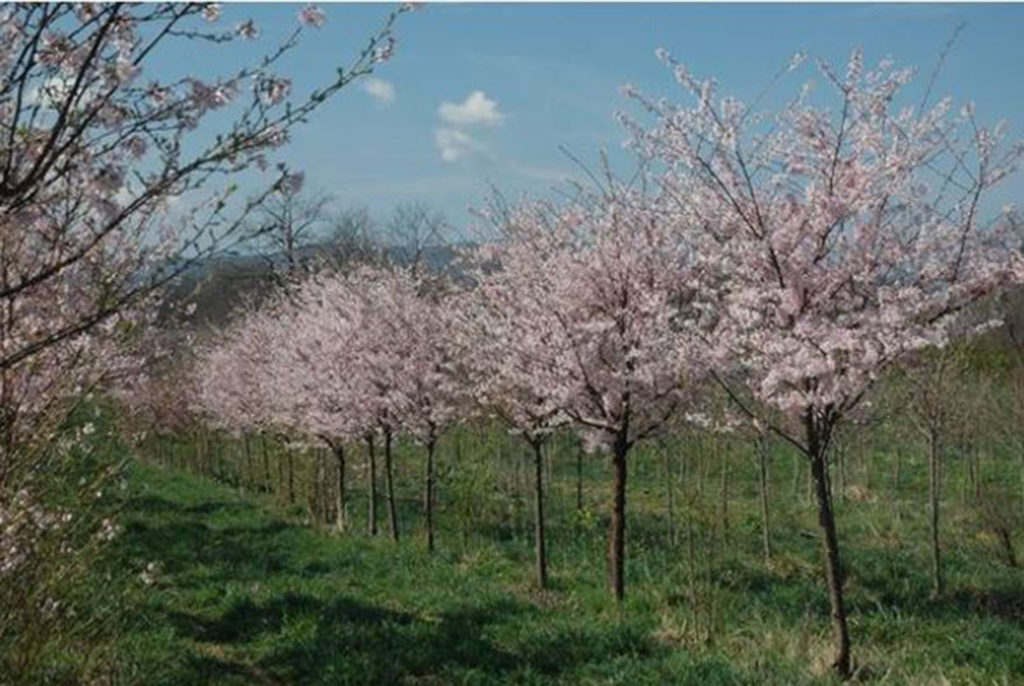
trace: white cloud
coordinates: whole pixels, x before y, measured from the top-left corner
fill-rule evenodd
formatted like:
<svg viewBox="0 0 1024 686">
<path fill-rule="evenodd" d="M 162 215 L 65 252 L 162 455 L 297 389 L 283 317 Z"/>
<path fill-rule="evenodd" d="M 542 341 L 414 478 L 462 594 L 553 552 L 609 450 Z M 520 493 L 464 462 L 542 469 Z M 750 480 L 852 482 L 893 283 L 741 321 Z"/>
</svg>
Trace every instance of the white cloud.
<svg viewBox="0 0 1024 686">
<path fill-rule="evenodd" d="M 367 93 L 377 102 L 388 107 L 396 101 L 396 92 L 394 86 L 389 82 L 376 78 L 371 77 L 362 81 L 362 88 Z"/>
<path fill-rule="evenodd" d="M 497 102 L 488 98 L 483 91 L 477 90 L 469 94 L 463 102 L 459 104 L 444 102 L 440 105 L 438 112 L 443 121 L 454 126 L 471 126 L 475 125 L 490 126 L 497 126 L 503 122 L 505 115 L 499 110 Z"/>
<path fill-rule="evenodd" d="M 442 127 L 435 130 L 435 142 L 441 154 L 442 159 L 447 162 L 455 162 L 483 149 L 482 145 L 472 137 L 464 132 L 453 128 Z"/>
</svg>

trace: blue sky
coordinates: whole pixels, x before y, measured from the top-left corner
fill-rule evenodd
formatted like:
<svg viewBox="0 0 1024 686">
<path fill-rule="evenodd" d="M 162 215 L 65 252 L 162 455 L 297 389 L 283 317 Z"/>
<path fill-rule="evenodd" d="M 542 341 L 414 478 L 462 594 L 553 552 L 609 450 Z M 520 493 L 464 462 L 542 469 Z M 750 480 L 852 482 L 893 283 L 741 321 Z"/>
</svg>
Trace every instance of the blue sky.
<svg viewBox="0 0 1024 686">
<path fill-rule="evenodd" d="M 522 193 L 549 194 L 565 178 L 582 176 L 560 147 L 593 164 L 600 149 L 612 151 L 621 170 L 628 169 L 628 158 L 619 151 L 626 135 L 613 118 L 614 111 L 632 108 L 618 90 L 627 81 L 649 94 L 672 97 L 676 92 L 670 73 L 654 58 L 655 48 L 665 47 L 699 74 L 716 76 L 723 90 L 750 101 L 797 49 L 840 64 L 854 47 L 863 47 L 869 64 L 887 56 L 922 70 L 916 86 L 922 90 L 942 48 L 958 24 L 967 22 L 936 83 L 934 95 L 974 100 L 982 120 L 1009 119 L 1016 138 L 1024 135 L 1024 5 L 896 4 L 429 4 L 399 21 L 396 58 L 378 70 L 376 96 L 358 86 L 342 93 L 295 134 L 282 158 L 306 173 L 307 184 L 333 193 L 341 206 L 363 205 L 382 216 L 397 202 L 421 201 L 444 212 L 457 227 L 473 221 L 466 208 L 483 205 L 491 183 L 512 198 Z M 323 5 L 329 20 L 282 65 L 301 93 L 329 77 L 335 67 L 345 63 L 389 10 L 389 5 Z M 294 25 L 300 4 L 227 5 L 222 21 L 230 24 L 250 15 L 262 29 L 264 44 Z M 775 88 L 780 95 L 794 92 L 814 71 L 804 68 Z M 1003 195 L 1024 195 L 1024 186 L 1018 179 Z"/>
</svg>

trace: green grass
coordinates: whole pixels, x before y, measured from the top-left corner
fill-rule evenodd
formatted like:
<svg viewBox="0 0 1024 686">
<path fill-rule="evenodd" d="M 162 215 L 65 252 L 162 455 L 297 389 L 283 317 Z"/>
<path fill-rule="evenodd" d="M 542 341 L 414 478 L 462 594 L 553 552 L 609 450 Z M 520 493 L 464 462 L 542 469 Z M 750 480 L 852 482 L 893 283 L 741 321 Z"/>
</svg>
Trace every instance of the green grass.
<svg viewBox="0 0 1024 686">
<path fill-rule="evenodd" d="M 576 512 L 573 461 L 558 459 L 550 494 L 552 588 L 540 592 L 532 585 L 528 503 L 504 501 L 493 483 L 460 484 L 452 471 L 442 487 L 438 554 L 427 556 L 418 527 L 418 464 L 403 456 L 402 521 L 410 530 L 396 546 L 387 539 L 383 518 L 380 537 L 365 535 L 364 502 L 356 497 L 354 531 L 344 535 L 304 525 L 301 507 L 277 508 L 270 497 L 252 495 L 207 479 L 146 464 L 132 465 L 124 531 L 109 562 L 118 569 L 139 572 L 151 561 L 160 569 L 152 586 L 133 580 L 119 646 L 118 683 L 163 684 L 791 684 L 832 683 L 822 667 L 828 646 L 827 602 L 820 579 L 818 549 L 812 509 L 790 493 L 789 458 L 777 459 L 773 511 L 776 553 L 770 567 L 762 560 L 752 466 L 735 456 L 726 528 L 722 516 L 717 467 L 702 476 L 699 495 L 694 472 L 678 474 L 676 544 L 669 539 L 665 513 L 666 479 L 654 454 L 638 455 L 631 473 L 627 602 L 616 608 L 604 586 L 605 482 L 602 462 L 592 458 L 586 465 L 586 512 Z M 903 500 L 893 505 L 880 484 L 866 501 L 838 504 L 858 679 L 877 683 L 1024 683 L 1024 574 L 1000 562 L 993 540 L 953 486 L 944 510 L 949 591 L 941 600 L 930 601 L 921 464 L 907 463 Z"/>
</svg>

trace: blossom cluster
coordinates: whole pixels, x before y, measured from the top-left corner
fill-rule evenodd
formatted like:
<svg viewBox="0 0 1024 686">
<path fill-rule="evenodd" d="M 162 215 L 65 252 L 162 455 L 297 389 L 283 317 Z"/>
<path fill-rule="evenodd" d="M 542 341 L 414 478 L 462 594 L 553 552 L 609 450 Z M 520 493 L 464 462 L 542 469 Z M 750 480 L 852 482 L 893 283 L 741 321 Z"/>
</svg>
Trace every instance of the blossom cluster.
<svg viewBox="0 0 1024 686">
<path fill-rule="evenodd" d="M 449 314 L 433 282 L 418 277 L 409 270 L 363 267 L 350 274 L 322 272 L 314 275 L 266 305 L 247 313 L 202 351 L 196 375 L 196 403 L 199 409 L 230 430 L 271 430 L 334 441 L 356 440 L 379 431 L 404 431 L 425 443 L 432 440 L 456 418 L 457 394 L 446 331 Z"/>
<path fill-rule="evenodd" d="M 945 345 L 959 330 L 971 305 L 997 289 L 1020 283 L 1024 273 L 1012 209 L 985 221 L 985 195 L 1019 166 L 1024 144 L 1004 146 L 1005 123 L 987 129 L 968 106 L 956 115 L 948 99 L 929 107 L 900 104 L 914 73 L 885 61 L 869 70 L 859 50 L 851 55 L 844 75 L 822 62 L 818 68 L 836 97 L 827 105 L 813 103 L 808 87 L 776 116 L 762 115 L 735 98 L 719 95 L 714 80 L 701 80 L 665 52 L 660 54 L 693 104 L 653 102 L 631 92 L 655 121 L 650 127 L 624 117 L 632 136 L 631 145 L 651 168 L 665 217 L 680 229 L 679 241 L 690 246 L 699 278 L 700 307 L 706 311 L 708 351 L 719 370 L 735 372 L 759 400 L 790 413 L 843 414 L 857 405 L 887 366 L 922 348 Z"/>
</svg>

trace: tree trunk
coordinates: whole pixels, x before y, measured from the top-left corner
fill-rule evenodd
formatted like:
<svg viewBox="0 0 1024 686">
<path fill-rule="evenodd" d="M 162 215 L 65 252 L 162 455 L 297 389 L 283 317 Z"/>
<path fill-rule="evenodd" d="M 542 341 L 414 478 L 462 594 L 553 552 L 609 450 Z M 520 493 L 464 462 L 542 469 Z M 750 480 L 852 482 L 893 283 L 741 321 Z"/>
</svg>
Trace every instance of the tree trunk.
<svg viewBox="0 0 1024 686">
<path fill-rule="evenodd" d="M 1015 568 L 1018 566 L 1009 527 L 1004 526 L 998 526 L 997 534 L 1002 545 L 1007 564 L 1011 567 Z"/>
<path fill-rule="evenodd" d="M 534 489 L 535 511 L 535 562 L 536 580 L 539 587 L 544 588 L 547 584 L 547 566 L 544 507 L 544 472 L 542 444 L 539 440 L 531 443 L 534 454 Z"/>
<path fill-rule="evenodd" d="M 723 450 L 721 445 L 717 445 L 716 456 L 721 463 L 720 472 L 720 501 L 719 510 L 724 542 L 728 542 L 729 538 L 729 482 L 729 473 L 728 466 L 727 451 Z"/>
<path fill-rule="evenodd" d="M 243 480 L 243 485 L 250 486 L 254 481 L 254 471 L 251 447 L 250 442 L 250 438 L 248 434 L 243 434 L 243 445 L 246 464 L 246 474 Z"/>
<path fill-rule="evenodd" d="M 838 492 L 840 502 L 846 503 L 846 485 L 847 481 L 846 464 L 846 447 L 844 441 L 840 440 L 834 441 L 836 480 L 835 487 Z"/>
<path fill-rule="evenodd" d="M 576 508 L 578 512 L 582 512 L 583 508 L 583 450 L 582 446 L 578 446 L 576 453 Z M 1022 465 L 1024 465 L 1024 456 L 1022 456 Z"/>
<path fill-rule="evenodd" d="M 932 598 L 938 598 L 942 593 L 944 587 L 942 569 L 939 530 L 940 480 L 940 448 L 938 431 L 935 427 L 929 431 L 929 489 L 932 578 Z"/>
<path fill-rule="evenodd" d="M 835 654 L 831 665 L 843 679 L 849 678 L 851 671 L 850 640 L 843 594 L 843 577 L 838 540 L 826 466 L 827 456 L 827 445 L 823 444 L 820 429 L 809 413 L 806 419 L 807 442 L 819 523 L 823 536 L 823 553 L 830 605 Z"/>
<path fill-rule="evenodd" d="M 373 435 L 369 434 L 366 438 L 367 448 L 368 472 L 368 494 L 369 498 L 368 505 L 368 531 L 370 536 L 377 536 L 377 514 L 376 465 L 375 443 Z"/>
<path fill-rule="evenodd" d="M 805 502 L 811 502 L 814 497 L 814 488 L 815 486 L 813 469 L 808 469 L 806 481 Z M 825 463 L 822 465 L 823 473 L 826 483 L 826 487 L 830 493 L 830 485 L 828 481 L 827 466 L 827 457 L 824 457 Z"/>
<path fill-rule="evenodd" d="M 695 486 L 696 496 L 700 498 L 703 494 L 704 448 L 704 440 L 698 436 L 695 441 L 695 453 L 693 463 L 693 471 L 695 479 Z"/>
<path fill-rule="evenodd" d="M 435 549 L 433 517 L 434 499 L 434 466 L 435 440 L 431 439 L 426 445 L 427 453 L 424 504 L 426 523 L 427 547 L 429 553 L 433 553 Z"/>
<path fill-rule="evenodd" d="M 672 469 L 671 452 L 664 447 L 662 451 L 664 456 L 667 492 L 667 506 L 669 537 L 669 543 L 674 549 L 677 545 L 677 533 L 675 519 L 675 498 L 674 479 Z"/>
<path fill-rule="evenodd" d="M 762 532 L 763 552 L 766 564 L 770 564 L 772 553 L 769 513 L 769 495 L 768 491 L 769 485 L 769 443 L 767 435 L 763 433 L 758 433 L 755 440 L 755 449 L 757 453 L 759 465 L 759 478 L 762 521 Z"/>
<path fill-rule="evenodd" d="M 894 454 L 894 460 L 892 478 L 891 509 L 896 525 L 899 526 L 901 521 L 901 506 L 899 497 L 900 492 L 902 465 L 902 449 L 896 448 Z"/>
<path fill-rule="evenodd" d="M 392 540 L 396 542 L 399 540 L 399 533 L 396 510 L 396 505 L 394 487 L 392 449 L 392 436 L 390 428 L 384 431 L 384 442 L 385 475 L 386 485 L 389 526 Z"/>
<path fill-rule="evenodd" d="M 261 437 L 261 448 L 264 471 L 264 492 L 270 493 L 272 480 L 269 456 L 269 451 L 265 435 Z"/>
<path fill-rule="evenodd" d="M 625 541 L 625 521 L 627 464 L 626 460 L 629 447 L 624 434 L 620 433 L 613 448 L 613 508 L 610 526 L 609 549 L 609 583 L 616 601 L 621 602 L 624 598 L 625 581 L 624 576 Z"/>
<path fill-rule="evenodd" d="M 277 482 L 275 485 L 275 493 L 277 501 L 282 504 L 286 504 L 287 488 L 286 460 L 275 440 L 275 453 L 277 465 Z"/>
<path fill-rule="evenodd" d="M 792 493 L 792 499 L 794 504 L 798 503 L 799 499 L 799 482 L 801 471 L 800 454 L 795 451 L 793 453 Z"/>
<path fill-rule="evenodd" d="M 326 510 L 324 506 L 323 491 L 322 487 L 325 479 L 325 469 L 319 453 L 316 449 L 308 454 L 313 463 L 312 486 L 307 495 L 307 499 L 311 520 L 317 523 L 321 521 L 326 521 L 324 517 Z"/>
<path fill-rule="evenodd" d="M 337 502 L 336 523 L 339 531 L 343 531 L 347 529 L 346 489 L 345 460 L 344 447 L 340 442 L 332 446 L 332 450 L 335 456 L 338 480 L 337 483 Z"/>
<path fill-rule="evenodd" d="M 286 450 L 287 462 L 287 493 L 289 505 L 295 505 L 295 474 L 294 455 L 292 450 Z"/>
<path fill-rule="evenodd" d="M 1024 509 L 1024 453 L 1022 453 L 1020 457 L 1021 457 L 1021 477 L 1022 499 L 1022 509 Z"/>
</svg>

